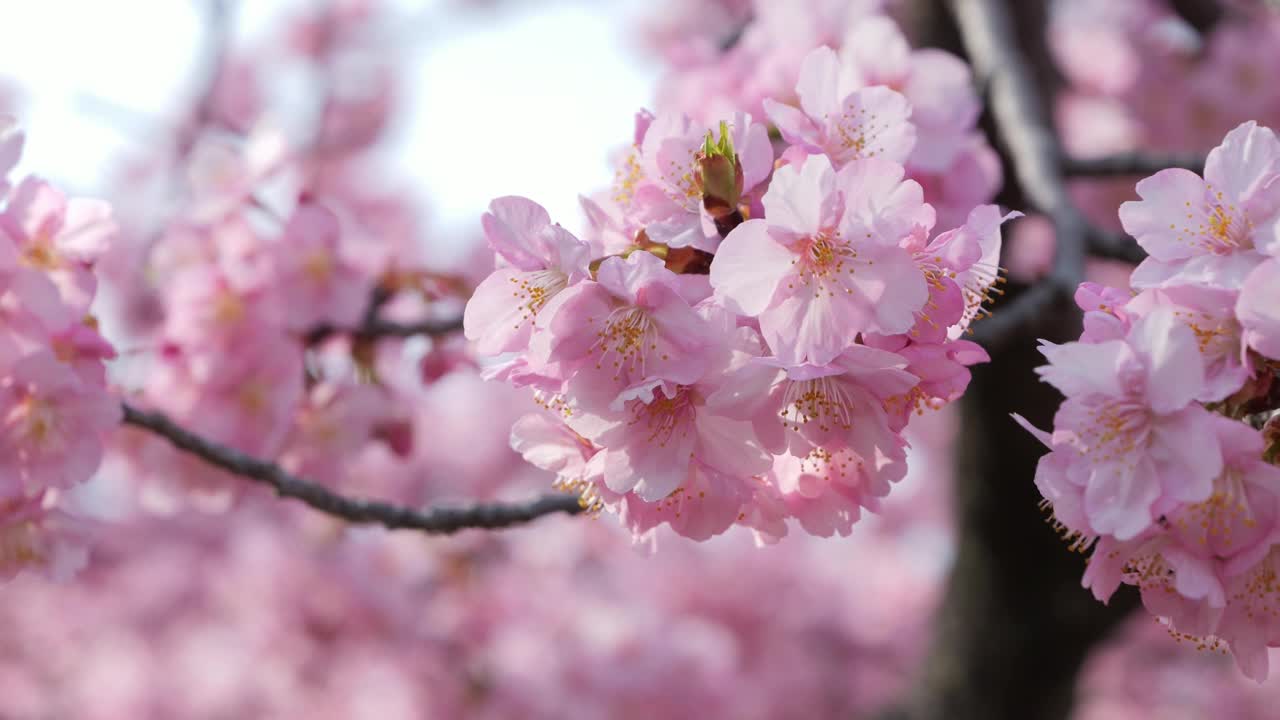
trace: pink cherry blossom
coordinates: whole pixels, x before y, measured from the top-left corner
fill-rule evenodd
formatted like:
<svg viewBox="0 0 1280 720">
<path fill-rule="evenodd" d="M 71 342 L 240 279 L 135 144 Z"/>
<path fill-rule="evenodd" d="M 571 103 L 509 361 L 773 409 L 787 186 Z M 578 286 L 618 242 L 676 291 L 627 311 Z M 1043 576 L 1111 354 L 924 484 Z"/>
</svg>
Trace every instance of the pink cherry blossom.
<svg viewBox="0 0 1280 720">
<path fill-rule="evenodd" d="M 1037 371 L 1068 397 L 1055 418 L 1052 446 L 1069 454 L 1065 471 L 1070 481 L 1084 489 L 1084 511 L 1093 534 L 1113 534 L 1120 540 L 1129 540 L 1151 526 L 1155 519 L 1182 502 L 1200 502 L 1212 492 L 1212 481 L 1222 468 L 1222 457 L 1211 428 L 1212 415 L 1193 401 L 1205 391 L 1204 367 L 1194 333 L 1167 309 L 1152 313 L 1135 323 L 1127 338 L 1096 343 L 1041 344 L 1048 364 Z"/>
<path fill-rule="evenodd" d="M 709 130 L 681 115 L 663 114 L 653 119 L 645 131 L 643 142 L 638 145 L 638 157 L 626 160 L 628 164 L 635 163 L 635 173 L 625 179 L 629 202 L 628 213 L 642 225 L 650 241 L 674 247 L 693 247 L 711 252 L 720 242 L 712 219 L 703 207 L 703 193 L 697 162 Z M 742 194 L 747 197 L 769 176 L 773 165 L 773 152 L 765 126 L 752 120 L 749 115 L 738 113 L 727 124 L 737 158 L 743 169 Z M 720 131 L 711 131 L 717 138 Z"/>
<path fill-rule="evenodd" d="M 57 508 L 54 494 L 42 491 L 30 496 L 0 500 L 0 581 L 9 580 L 21 573 L 34 570 L 56 581 L 67 581 L 87 564 L 88 523 Z"/>
<path fill-rule="evenodd" d="M 1213 284 L 1232 289 L 1239 287 L 1248 273 L 1261 259 L 1260 252 L 1273 250 L 1274 226 L 1280 215 L 1280 142 L 1271 130 L 1248 121 L 1230 132 L 1208 157 L 1203 178 L 1185 169 L 1167 169 L 1138 183 L 1137 190 L 1143 200 L 1127 202 L 1119 210 L 1125 230 L 1134 236 L 1150 255 L 1135 272 L 1131 283 L 1139 288 L 1189 282 Z"/>
<path fill-rule="evenodd" d="M 839 53 L 842 67 L 840 92 L 845 92 L 857 87 L 886 86 L 903 94 L 911 105 L 911 123 L 918 128 L 917 142 L 907 165 L 927 171 L 941 171 L 950 167 L 961 150 L 967 145 L 980 108 L 969 67 L 955 55 L 936 49 L 912 50 L 895 22 L 886 16 L 874 15 L 860 20 L 847 32 Z"/>
<path fill-rule="evenodd" d="M 583 281 L 556 296 L 537 318 L 538 331 L 533 349 L 539 364 L 557 366 L 578 400 L 594 409 L 609 407 L 623 390 L 655 379 L 690 385 L 701 377 L 707 366 L 710 347 L 707 323 L 682 296 L 677 276 L 665 268 L 662 261 L 648 252 L 639 251 L 626 258 L 606 258 L 599 267 L 595 281 Z"/>
<path fill-rule="evenodd" d="M 1021 213 L 1002 214 L 995 205 L 982 205 L 973 209 L 962 226 L 945 232 L 926 242 L 923 235 L 908 236 L 902 243 L 912 254 L 929 287 L 930 299 L 922 309 L 910 333 L 913 340 L 923 342 L 959 337 L 982 311 L 982 306 L 991 299 L 991 290 L 1000 280 L 1001 225 L 1011 219 L 1021 217 Z"/>
<path fill-rule="evenodd" d="M 1145 291 L 1133 299 L 1123 311 L 1127 314 L 1142 316 L 1163 308 L 1170 308 L 1178 320 L 1186 325 L 1194 332 L 1205 365 L 1205 386 L 1203 394 L 1195 399 L 1205 402 L 1215 402 L 1223 399 L 1240 389 L 1253 371 L 1246 357 L 1241 323 L 1236 319 L 1236 293 L 1229 290 L 1190 285 L 1182 285 Z"/>
<path fill-rule="evenodd" d="M 743 478 L 762 473 L 768 469 L 768 457 L 754 438 L 749 424 L 720 415 L 707 405 L 707 399 L 717 387 L 712 383 L 680 385 L 653 378 L 619 395 L 615 403 L 616 410 L 598 415 L 575 416 L 569 420 L 570 427 L 606 450 L 603 468 L 604 482 L 611 491 L 622 494 L 632 490 L 643 500 L 651 502 L 666 498 L 690 478 L 693 465 L 734 478 Z"/>
<path fill-rule="evenodd" d="M 116 229 L 109 207 L 100 201 L 83 199 L 67 200 L 58 190 L 37 178 L 27 178 L 19 184 L 0 218 L 0 229 L 16 246 L 21 264 L 28 268 L 45 273 L 57 284 L 63 301 L 80 314 L 86 312 L 96 290 L 96 279 L 89 266 L 102 254 Z"/>
<path fill-rule="evenodd" d="M 500 259 L 500 267 L 480 284 L 467 305 L 464 320 L 467 338 L 475 342 L 479 353 L 492 354 L 521 350 L 527 347 L 535 319 L 546 304 L 567 287 L 586 277 L 589 258 L 589 247 L 557 224 L 552 224 L 546 211 L 538 204 L 519 196 L 495 199 L 482 220 L 490 247 Z"/>
<path fill-rule="evenodd" d="M 1249 347 L 1270 358 L 1280 358 L 1280 297 L 1280 259 L 1267 259 L 1256 267 L 1247 277 L 1241 289 L 1234 310 L 1243 329 L 1244 340 Z"/>
<path fill-rule="evenodd" d="M 148 398 L 160 409 L 209 438 L 258 456 L 273 457 L 280 451 L 290 429 L 290 423 L 303 397 L 303 360 L 301 347 L 287 338 L 262 336 L 257 342 L 239 347 L 234 355 L 197 350 L 188 352 L 177 346 L 167 347 L 160 356 L 146 389 Z"/>
<path fill-rule="evenodd" d="M 851 70 L 842 67 L 836 53 L 827 47 L 818 47 L 805 58 L 796 87 L 800 109 L 768 99 L 764 100 L 764 109 L 787 141 L 811 154 L 826 154 L 837 167 L 858 159 L 881 158 L 900 163 L 905 162 L 916 142 L 916 128 L 910 121 L 911 105 L 900 93 L 880 85 L 852 89 L 853 82 L 846 77 Z"/>
<path fill-rule="evenodd" d="M 0 493 L 11 496 L 48 487 L 63 488 L 86 481 L 96 470 L 102 458 L 104 436 L 120 422 L 120 406 L 108 396 L 103 388 L 85 384 L 70 367 L 58 361 L 50 351 L 37 351 L 14 362 L 0 383 Z"/>
<path fill-rule="evenodd" d="M 1084 282 L 1079 286 L 1074 296 L 1075 303 L 1084 313 L 1083 323 L 1084 327 L 1080 341 L 1090 343 L 1121 339 L 1127 336 L 1133 319 L 1126 307 L 1133 296 L 1125 291 L 1092 282 Z"/>
<path fill-rule="evenodd" d="M 288 155 L 288 147 L 283 132 L 266 124 L 259 124 L 244 137 L 229 134 L 209 133 L 201 135 L 191 153 L 187 174 L 193 197 L 188 213 L 192 221 L 201 224 L 218 222 L 230 214 L 240 211 L 262 185 L 281 169 Z"/>
<path fill-rule="evenodd" d="M 846 449 L 874 464 L 876 457 L 900 455 L 900 440 L 894 436 L 902 427 L 893 427 L 885 406 L 890 399 L 905 397 L 915 386 L 919 379 L 905 370 L 908 361 L 898 354 L 855 344 L 846 349 L 828 365 L 784 365 L 767 358 L 751 361 L 736 373 L 712 399 L 712 405 L 736 417 L 751 420 L 759 439 L 772 453 L 779 454 L 785 450 L 800 459 L 833 456 Z"/>
<path fill-rule="evenodd" d="M 279 300 L 288 310 L 287 325 L 295 329 L 306 330 L 323 321 L 343 326 L 354 326 L 362 317 L 373 280 L 356 265 L 343 241 L 341 227 L 337 216 L 327 208 L 313 202 L 303 201 L 286 224 L 273 256 L 276 264 L 276 282 L 280 284 Z"/>
<path fill-rule="evenodd" d="M 369 443 L 379 422 L 388 415 L 390 401 L 385 390 L 369 384 L 341 384 L 334 382 L 322 382 L 309 389 L 304 402 L 298 411 L 284 449 L 280 454 L 280 463 L 294 473 L 323 482 L 336 483 L 343 477 L 345 463 Z"/>
<path fill-rule="evenodd" d="M 766 218 L 745 221 L 727 236 L 712 267 L 711 280 L 717 296 L 734 312 L 757 319 L 772 352 L 784 362 L 822 365 L 831 361 L 862 332 L 900 333 L 909 329 L 929 296 L 927 286 L 908 252 L 898 244 L 912 233 L 933 225 L 933 210 L 922 202 L 920 185 L 903 178 L 902 166 L 876 159 L 853 162 L 837 173 L 825 156 L 810 156 L 798 170 L 790 166 L 778 170 L 764 199 Z"/>
</svg>

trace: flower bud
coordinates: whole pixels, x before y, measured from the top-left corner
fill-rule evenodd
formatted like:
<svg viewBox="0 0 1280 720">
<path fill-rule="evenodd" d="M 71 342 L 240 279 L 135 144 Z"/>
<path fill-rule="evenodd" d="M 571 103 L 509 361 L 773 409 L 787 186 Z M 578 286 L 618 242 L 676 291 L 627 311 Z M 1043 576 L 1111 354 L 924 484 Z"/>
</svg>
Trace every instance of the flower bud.
<svg viewBox="0 0 1280 720">
<path fill-rule="evenodd" d="M 743 168 L 734 148 L 727 122 L 721 121 L 720 126 L 720 138 L 715 142 L 712 132 L 708 132 L 701 152 L 697 160 L 697 180 L 703 196 L 703 206 L 715 222 L 722 237 L 743 221 L 739 207 L 744 183 Z"/>
</svg>

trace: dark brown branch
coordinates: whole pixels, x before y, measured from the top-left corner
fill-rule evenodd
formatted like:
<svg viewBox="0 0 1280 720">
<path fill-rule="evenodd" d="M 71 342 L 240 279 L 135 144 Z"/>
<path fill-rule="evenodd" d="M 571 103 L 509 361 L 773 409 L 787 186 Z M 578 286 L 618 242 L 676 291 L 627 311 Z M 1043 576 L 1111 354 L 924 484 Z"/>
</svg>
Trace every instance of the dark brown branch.
<svg viewBox="0 0 1280 720">
<path fill-rule="evenodd" d="M 1090 254 L 1095 257 L 1125 261 L 1136 265 L 1146 259 L 1147 253 L 1137 242 L 1133 237 L 1123 233 L 1114 233 L 1094 228 L 1089 235 L 1088 242 Z"/>
<path fill-rule="evenodd" d="M 1041 497 L 1031 479 L 1045 448 L 1008 418 L 1016 410 L 1041 427 L 1050 426 L 1062 397 L 1031 370 L 1044 362 L 1033 341 L 1037 336 L 1059 342 L 1079 336 L 1079 314 L 1071 299 L 1082 275 L 1086 255 L 1102 245 L 1066 194 L 1061 149 L 1048 120 L 1051 69 L 1044 54 L 1044 22 L 1048 0 L 947 0 L 977 75 L 989 90 L 989 131 L 1004 155 L 1008 180 L 1000 201 L 1014 208 L 1042 212 L 1052 221 L 1058 240 L 1054 265 L 1048 280 L 1030 287 L 1012 288 L 993 316 L 974 326 L 975 338 L 988 342 L 992 362 L 975 366 L 962 403 L 955 491 L 957 544 L 954 562 L 937 616 L 932 645 L 909 693 L 886 719 L 905 720 L 1065 720 L 1070 714 L 1078 669 L 1098 642 L 1134 605 L 1135 593 L 1122 591 L 1105 607 L 1081 587 L 1084 559 L 1069 552 L 1035 508 Z"/>
<path fill-rule="evenodd" d="M 1170 0 L 1170 6 L 1180 17 L 1199 32 L 1204 33 L 1208 31 L 1224 17 L 1226 10 L 1221 2 L 1217 0 Z"/>
<path fill-rule="evenodd" d="M 1063 163 L 1066 174 L 1073 177 L 1122 177 L 1151 175 L 1168 168 L 1181 168 L 1200 173 L 1204 168 L 1205 156 L 1185 153 L 1171 154 L 1122 153 L 1114 155 L 1096 158 L 1082 159 L 1067 158 Z"/>
<path fill-rule="evenodd" d="M 305 342 L 310 345 L 320 342 L 335 334 L 346 334 L 358 340 L 373 340 L 387 338 L 406 338 L 419 335 L 428 336 L 438 336 L 462 330 L 462 318 L 458 317 L 445 320 L 423 320 L 407 323 L 388 321 L 375 318 L 368 319 L 357 327 L 342 327 L 327 323 L 315 326 L 304 335 Z"/>
<path fill-rule="evenodd" d="M 299 500 L 320 512 L 357 524 L 375 524 L 391 529 L 412 529 L 431 534 L 449 534 L 468 528 L 498 529 L 526 523 L 545 515 L 557 513 L 577 514 L 583 510 L 577 497 L 564 494 L 549 494 L 525 503 L 492 502 L 452 507 L 431 507 L 420 510 L 391 504 L 383 501 L 356 499 L 337 494 L 321 485 L 292 475 L 276 464 L 253 457 L 201 437 L 178 425 L 162 414 L 139 409 L 123 403 L 124 422 L 149 431 L 166 439 L 178 449 L 248 480 L 269 486 L 280 496 Z"/>
</svg>

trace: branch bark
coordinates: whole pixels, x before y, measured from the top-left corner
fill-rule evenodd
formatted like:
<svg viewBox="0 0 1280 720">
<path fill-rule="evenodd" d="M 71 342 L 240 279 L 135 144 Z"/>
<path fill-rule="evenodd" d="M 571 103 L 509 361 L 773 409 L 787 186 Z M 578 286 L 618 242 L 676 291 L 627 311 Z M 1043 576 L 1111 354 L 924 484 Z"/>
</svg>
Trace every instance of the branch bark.
<svg viewBox="0 0 1280 720">
<path fill-rule="evenodd" d="M 1042 212 L 1052 221 L 1057 238 L 1054 266 L 1047 280 L 1011 296 L 996 308 L 995 315 L 974 326 L 974 337 L 987 345 L 993 361 L 975 368 L 963 400 L 956 487 L 957 555 L 937 617 L 932 647 L 909 694 L 884 717 L 899 720 L 1065 720 L 1070 714 L 1078 670 L 1093 647 L 1135 604 L 1135 593 L 1121 591 L 1104 607 L 1081 587 L 1084 559 L 1070 552 L 1036 509 L 1040 498 L 1032 479 L 1044 448 L 1009 419 L 1016 410 L 1041 427 L 1049 426 L 1062 397 L 1032 372 L 1042 362 L 1034 339 L 1068 340 L 1079 332 L 1079 313 L 1071 299 L 1083 274 L 1086 255 L 1103 246 L 1067 194 L 1062 149 L 1049 119 L 1048 100 L 1053 74 L 1044 51 L 1045 0 L 946 0 L 967 54 L 989 98 L 990 130 L 1005 158 L 1008 182 L 1000 200 L 1010 206 Z"/>
<path fill-rule="evenodd" d="M 372 340 L 386 338 L 405 338 L 419 335 L 436 336 L 462 330 L 462 319 L 459 317 L 445 320 L 421 320 L 409 323 L 402 323 L 372 318 L 354 327 L 343 327 L 326 323 L 311 328 L 304 336 L 305 342 L 310 345 L 320 342 L 335 334 L 347 334 L 358 340 Z"/>
<path fill-rule="evenodd" d="M 1094 178 L 1140 176 L 1150 175 L 1168 168 L 1182 168 L 1198 173 L 1202 172 L 1205 164 L 1205 156 L 1185 153 L 1169 154 L 1151 154 L 1134 152 L 1089 159 L 1064 159 L 1064 170 L 1068 176 Z"/>
<path fill-rule="evenodd" d="M 1207 32 L 1225 16 L 1226 10 L 1221 2 L 1217 0 L 1170 0 L 1170 7 L 1191 26 L 1201 33 Z"/>
<path fill-rule="evenodd" d="M 419 510 L 375 500 L 357 499 L 338 494 L 321 485 L 290 474 L 277 464 L 253 457 L 206 439 L 178 425 L 161 413 L 142 410 L 123 403 L 124 423 L 144 429 L 166 439 L 176 448 L 248 480 L 268 486 L 280 496 L 298 500 L 319 511 L 354 524 L 375 524 L 391 529 L 413 529 L 429 534 L 450 534 L 468 528 L 498 529 L 526 523 L 545 515 L 557 513 L 576 514 L 583 510 L 578 498 L 568 494 L 549 494 L 525 503 L 492 502 L 450 507 L 431 507 Z"/>
</svg>

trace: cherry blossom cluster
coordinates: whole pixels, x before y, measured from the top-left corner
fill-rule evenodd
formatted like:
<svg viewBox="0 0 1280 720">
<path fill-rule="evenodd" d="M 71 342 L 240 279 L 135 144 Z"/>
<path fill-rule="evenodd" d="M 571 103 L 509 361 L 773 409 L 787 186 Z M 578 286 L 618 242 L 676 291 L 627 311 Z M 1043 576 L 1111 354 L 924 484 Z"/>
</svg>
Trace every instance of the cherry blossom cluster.
<svg viewBox="0 0 1280 720">
<path fill-rule="evenodd" d="M 677 1 L 661 15 L 665 24 L 651 29 L 651 41 L 672 66 L 659 85 L 657 107 L 661 112 L 684 112 L 699 121 L 711 124 L 740 111 L 771 119 L 782 131 L 796 133 L 795 115 L 768 109 L 769 104 L 795 105 L 797 81 L 813 69 L 809 55 L 814 48 L 829 47 L 840 57 L 840 69 L 826 79 L 829 93 L 840 103 L 851 89 L 881 85 L 905 97 L 917 132 L 911 148 L 900 160 L 910 176 L 922 185 L 943 229 L 962 225 L 973 206 L 990 201 L 1002 183 L 1000 160 L 975 126 L 981 106 L 968 65 L 952 54 L 933 48 L 912 49 L 897 24 L 884 13 L 893 9 L 883 0 L 797 0 L 788 4 L 764 0 Z M 821 145 L 822 118 L 812 118 L 816 126 L 808 131 L 805 143 Z M 812 97 L 800 103 L 803 113 L 824 112 L 823 100 Z M 684 17 L 697 13 L 699 21 L 675 25 Z M 819 66 L 832 68 L 829 59 Z"/>
<path fill-rule="evenodd" d="M 927 63 L 889 41 L 902 65 L 891 78 L 877 72 L 879 57 L 818 47 L 803 59 L 794 88 L 795 105 L 765 98 L 768 125 L 741 111 L 705 126 L 682 113 L 642 113 L 611 193 L 598 201 L 583 199 L 592 233 L 582 240 L 553 222 L 542 207 L 523 197 L 498 198 L 483 217 L 484 232 L 499 265 L 466 305 L 465 328 L 478 353 L 495 358 L 488 374 L 536 390 L 548 412 L 523 417 L 512 430 L 512 444 L 533 464 L 558 473 L 560 487 L 579 491 L 589 508 L 613 510 L 638 537 L 664 522 L 689 538 L 705 539 L 741 523 L 769 541 L 784 536 L 791 518 L 815 535 L 848 534 L 863 509 L 875 510 L 907 468 L 903 431 L 912 415 L 941 407 L 965 391 L 969 366 L 988 358 L 979 346 L 961 338 L 999 278 L 1000 225 L 1007 219 L 995 206 L 970 204 L 961 223 L 941 228 L 923 187 L 903 165 L 922 146 L 939 148 L 966 133 L 923 112 L 917 124 L 910 97 L 892 88 Z M 887 17 L 861 19 L 852 32 L 901 39 Z"/>
<path fill-rule="evenodd" d="M 469 362 L 444 342 L 407 352 L 405 340 L 365 332 L 365 322 L 405 319 L 449 320 L 460 314 L 465 279 L 448 284 L 422 267 L 412 200 L 367 178 L 389 176 L 369 159 L 392 109 L 394 79 L 371 4 L 342 2 L 297 12 L 260 48 L 241 48 L 224 36 L 212 77 L 190 112 L 124 164 L 114 183 L 114 217 L 100 203 L 68 199 L 38 179 L 3 186 L 0 252 L 4 320 L 0 325 L 0 419 L 0 580 L 27 568 L 64 577 L 86 561 L 81 541 L 88 523 L 65 512 L 66 488 L 94 480 L 74 509 L 118 523 L 131 513 L 217 511 L 247 495 L 251 484 L 174 447 L 164 438 L 143 429 L 114 430 L 121 420 L 120 396 L 146 411 L 158 411 L 204 440 L 280 465 L 287 471 L 342 490 L 422 503 L 428 460 L 416 438 L 409 398 L 425 384 Z M 296 118 L 267 105 L 283 65 L 324 90 L 318 108 L 290 106 Z M 114 398 L 108 394 L 104 360 L 116 357 L 88 313 L 99 279 L 105 291 L 98 312 L 122 355 L 110 367 Z M 22 138 L 6 124 L 0 136 L 0 171 L 17 163 Z"/>
<path fill-rule="evenodd" d="M 1250 121 L 1231 131 L 1207 157 L 1203 176 L 1181 169 L 1164 170 L 1137 184 L 1138 199 L 1120 207 L 1121 223 L 1150 256 L 1129 277 L 1136 294 L 1089 283 L 1082 284 L 1075 298 L 1085 313 L 1081 340 L 1064 344 L 1042 343 L 1048 364 L 1038 372 L 1066 396 L 1049 434 L 1031 429 L 1051 450 L 1038 465 L 1036 482 L 1061 529 L 1078 551 L 1093 550 L 1083 583 L 1105 602 L 1122 583 L 1138 586 L 1148 611 L 1164 620 L 1176 638 L 1233 653 L 1245 674 L 1260 681 L 1267 676 L 1267 647 L 1280 646 L 1280 469 L 1274 465 L 1280 449 L 1276 412 L 1280 407 L 1280 295 L 1280 142 L 1272 131 Z"/>
<path fill-rule="evenodd" d="M 131 214 L 130 244 L 116 255 L 112 278 L 121 289 L 125 324 L 138 348 L 130 400 L 149 410 L 157 410 L 206 440 L 279 464 L 288 471 L 346 492 L 359 485 L 357 465 L 371 456 L 382 465 L 378 474 L 396 487 L 412 472 L 413 424 L 403 401 L 413 389 L 401 379 L 404 341 L 360 334 L 367 318 L 394 319 L 404 310 L 420 318 L 436 299 L 422 270 L 412 201 L 392 188 L 389 171 L 370 159 L 398 99 L 389 43 L 379 40 L 384 17 L 368 2 L 342 2 L 294 11 L 255 48 L 230 45 L 197 116 L 176 128 L 171 156 L 149 152 L 120 184 L 156 188 L 159 195 Z M 250 487 L 231 474 L 172 448 L 165 439 L 140 430 L 119 433 L 114 453 L 147 510 L 192 504 L 204 508 L 223 508 Z M 270 88 L 300 77 L 319 107 L 273 106 Z M 463 361 L 432 352 L 422 356 L 424 377 L 438 377 Z"/>
<path fill-rule="evenodd" d="M 13 185 L 6 179 L 20 159 L 24 138 L 13 117 L 0 117 L 0 292 L 0 581 L 32 567 L 58 579 L 72 574 L 84 564 L 88 524 L 59 505 L 63 495 L 89 480 L 103 460 L 105 437 L 120 420 L 120 407 L 108 392 L 104 361 L 115 357 L 115 350 L 99 333 L 90 309 L 99 284 L 93 265 L 117 231 L 108 204 L 94 200 L 69 197 L 39 177 L 29 176 Z"/>
</svg>

